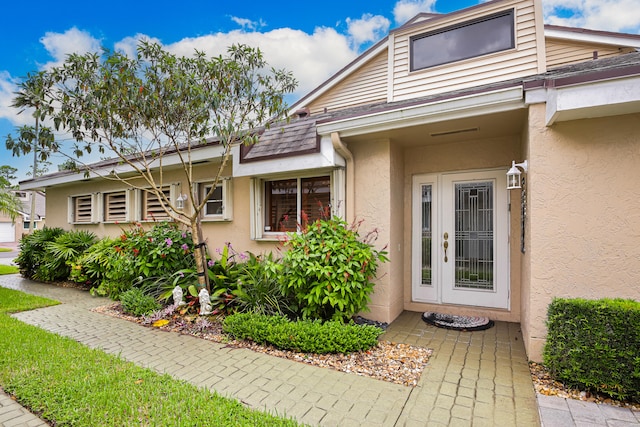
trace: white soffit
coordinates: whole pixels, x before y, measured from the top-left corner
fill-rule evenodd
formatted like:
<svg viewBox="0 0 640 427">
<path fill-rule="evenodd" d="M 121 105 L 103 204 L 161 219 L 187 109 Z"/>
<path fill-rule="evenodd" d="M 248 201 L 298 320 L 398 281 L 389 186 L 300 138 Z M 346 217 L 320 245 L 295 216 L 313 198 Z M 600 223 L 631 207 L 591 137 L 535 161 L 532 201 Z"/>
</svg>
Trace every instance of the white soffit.
<svg viewBox="0 0 640 427">
<path fill-rule="evenodd" d="M 640 112 L 640 76 L 557 88 L 547 90 L 546 125 L 551 126 L 554 122 L 636 113 Z"/>
<path fill-rule="evenodd" d="M 607 34 L 570 31 L 558 29 L 551 29 L 545 28 L 544 35 L 549 38 L 591 43 L 640 48 L 640 39 L 636 39 L 631 37 L 617 36 L 614 34 Z"/>
<path fill-rule="evenodd" d="M 495 113 L 524 108 L 523 90 L 522 86 L 509 88 L 475 94 L 418 105 L 399 108 L 356 117 L 333 121 L 323 124 L 318 124 L 318 134 L 327 135 L 338 131 L 341 137 L 346 137 L 375 132 L 463 118 Z"/>
</svg>

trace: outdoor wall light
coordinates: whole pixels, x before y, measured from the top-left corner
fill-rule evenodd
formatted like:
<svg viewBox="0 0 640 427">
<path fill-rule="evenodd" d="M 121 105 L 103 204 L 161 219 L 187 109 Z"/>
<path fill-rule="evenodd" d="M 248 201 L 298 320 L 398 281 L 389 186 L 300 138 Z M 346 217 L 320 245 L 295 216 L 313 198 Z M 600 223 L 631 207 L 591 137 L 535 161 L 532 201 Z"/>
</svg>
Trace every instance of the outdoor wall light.
<svg viewBox="0 0 640 427">
<path fill-rule="evenodd" d="M 188 199 L 188 196 L 185 194 L 179 194 L 176 200 L 176 208 L 180 210 L 184 209 L 185 203 Z"/>
<path fill-rule="evenodd" d="M 507 174 L 507 188 L 508 190 L 521 188 L 522 176 L 521 178 L 522 173 L 519 168 L 521 168 L 525 174 L 528 170 L 528 162 L 529 161 L 525 160 L 521 163 L 515 163 L 515 161 L 512 161 L 512 165 Z"/>
</svg>

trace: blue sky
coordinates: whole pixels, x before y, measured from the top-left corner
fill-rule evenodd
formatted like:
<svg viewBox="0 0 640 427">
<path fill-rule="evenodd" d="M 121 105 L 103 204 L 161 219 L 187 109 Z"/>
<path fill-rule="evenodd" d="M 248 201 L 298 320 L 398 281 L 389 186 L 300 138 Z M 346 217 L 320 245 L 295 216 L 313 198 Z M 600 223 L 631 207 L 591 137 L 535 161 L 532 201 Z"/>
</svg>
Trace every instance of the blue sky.
<svg viewBox="0 0 640 427">
<path fill-rule="evenodd" d="M 80 1 L 46 2 L 41 0 L 26 2 L 10 2 L 3 6 L 3 21 L 0 27 L 0 165 L 8 164 L 19 169 L 18 178 L 25 179 L 33 158 L 14 158 L 6 151 L 4 142 L 8 133 L 15 133 L 16 126 L 33 123 L 28 113 L 20 115 L 10 106 L 17 84 L 26 74 L 60 64 L 68 53 L 100 50 L 100 46 L 132 52 L 141 37 L 158 41 L 174 53 L 192 54 L 194 48 L 213 54 L 223 53 L 231 42 L 259 45 L 271 65 L 292 70 L 300 85 L 295 97 L 302 96 L 352 60 L 373 43 L 386 35 L 388 30 L 398 26 L 420 11 L 446 13 L 475 5 L 481 0 L 366 0 L 307 2 L 283 1 L 221 1 L 149 2 L 145 0 L 113 0 L 107 3 Z M 545 23 L 640 34 L 640 9 L 636 0 L 542 0 Z M 54 160 L 53 170 L 61 160 Z"/>
</svg>

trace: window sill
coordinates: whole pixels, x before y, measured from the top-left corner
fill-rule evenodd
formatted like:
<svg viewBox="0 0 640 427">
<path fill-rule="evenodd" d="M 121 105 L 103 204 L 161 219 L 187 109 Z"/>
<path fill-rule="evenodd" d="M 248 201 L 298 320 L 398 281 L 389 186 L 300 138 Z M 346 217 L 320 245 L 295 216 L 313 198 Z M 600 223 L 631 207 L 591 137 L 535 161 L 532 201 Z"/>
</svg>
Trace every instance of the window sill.
<svg viewBox="0 0 640 427">
<path fill-rule="evenodd" d="M 259 242 L 281 242 L 288 237 L 286 233 L 271 233 L 273 234 L 258 236 L 260 237 L 256 237 L 252 240 Z"/>
<path fill-rule="evenodd" d="M 200 219 L 203 223 L 206 222 L 232 222 L 233 219 L 231 218 L 215 217 L 204 217 Z"/>
</svg>

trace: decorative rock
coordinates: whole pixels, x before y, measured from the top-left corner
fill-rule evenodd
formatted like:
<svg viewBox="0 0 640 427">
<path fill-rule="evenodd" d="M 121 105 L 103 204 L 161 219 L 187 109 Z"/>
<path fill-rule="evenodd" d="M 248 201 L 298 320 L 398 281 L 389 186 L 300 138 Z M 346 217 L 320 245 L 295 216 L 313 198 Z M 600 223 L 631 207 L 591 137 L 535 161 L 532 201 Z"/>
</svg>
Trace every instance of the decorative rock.
<svg viewBox="0 0 640 427">
<path fill-rule="evenodd" d="M 182 289 L 178 284 L 173 290 L 172 292 L 173 296 L 173 301 L 176 306 L 181 306 L 186 305 L 186 304 L 183 299 L 183 293 Z"/>
<path fill-rule="evenodd" d="M 208 292 L 204 287 L 198 294 L 199 298 L 200 308 L 199 314 L 202 316 L 204 315 L 208 315 L 212 313 L 212 306 L 210 300 L 210 296 Z"/>
</svg>

